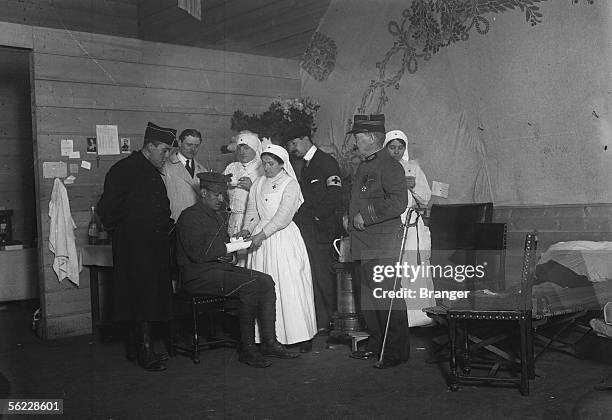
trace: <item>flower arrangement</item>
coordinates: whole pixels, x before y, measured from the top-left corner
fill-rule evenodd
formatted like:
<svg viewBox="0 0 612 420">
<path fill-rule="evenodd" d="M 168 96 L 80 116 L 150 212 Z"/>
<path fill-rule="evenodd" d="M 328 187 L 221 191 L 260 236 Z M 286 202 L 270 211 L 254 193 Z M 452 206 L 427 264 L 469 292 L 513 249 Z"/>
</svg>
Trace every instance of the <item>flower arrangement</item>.
<svg viewBox="0 0 612 420">
<path fill-rule="evenodd" d="M 320 106 L 308 98 L 300 98 L 281 100 L 279 97 L 273 100 L 268 109 L 259 115 L 255 114 L 248 115 L 239 110 L 235 111 L 231 119 L 231 129 L 236 132 L 248 130 L 258 134 L 262 138 L 269 138 L 274 144 L 282 144 L 285 140 L 284 136 L 290 129 L 296 126 L 307 127 L 312 134 L 316 129 L 315 118 Z M 227 149 L 232 150 L 231 144 Z"/>
</svg>

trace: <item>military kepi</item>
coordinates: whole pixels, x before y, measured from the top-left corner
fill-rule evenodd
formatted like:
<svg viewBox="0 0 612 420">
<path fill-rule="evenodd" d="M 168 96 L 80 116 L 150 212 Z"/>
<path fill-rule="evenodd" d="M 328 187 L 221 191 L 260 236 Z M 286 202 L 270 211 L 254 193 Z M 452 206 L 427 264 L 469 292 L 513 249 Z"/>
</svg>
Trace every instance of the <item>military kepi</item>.
<svg viewBox="0 0 612 420">
<path fill-rule="evenodd" d="M 200 181 L 200 187 L 205 188 L 216 193 L 225 193 L 228 188 L 228 183 L 232 178 L 217 172 L 203 172 L 196 174 Z"/>
<path fill-rule="evenodd" d="M 150 122 L 148 122 L 145 132 L 144 139 L 145 143 L 150 142 L 161 142 L 172 146 L 176 139 L 176 134 L 177 130 L 170 128 L 161 127 L 154 124 Z"/>
<path fill-rule="evenodd" d="M 370 115 L 355 115 L 352 129 L 346 134 L 352 134 L 374 132 L 385 133 L 385 118 L 384 114 L 374 114 Z"/>
</svg>

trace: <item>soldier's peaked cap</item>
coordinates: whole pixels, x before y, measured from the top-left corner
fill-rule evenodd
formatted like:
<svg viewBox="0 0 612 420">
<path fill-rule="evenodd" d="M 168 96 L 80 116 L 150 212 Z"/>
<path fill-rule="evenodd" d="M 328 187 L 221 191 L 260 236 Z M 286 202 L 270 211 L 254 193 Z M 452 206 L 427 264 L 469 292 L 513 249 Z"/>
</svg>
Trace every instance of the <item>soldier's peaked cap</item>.
<svg viewBox="0 0 612 420">
<path fill-rule="evenodd" d="M 359 114 L 354 116 L 354 120 L 352 128 L 347 134 L 352 134 L 374 132 L 385 133 L 385 118 L 384 114 L 360 115 Z"/>
</svg>

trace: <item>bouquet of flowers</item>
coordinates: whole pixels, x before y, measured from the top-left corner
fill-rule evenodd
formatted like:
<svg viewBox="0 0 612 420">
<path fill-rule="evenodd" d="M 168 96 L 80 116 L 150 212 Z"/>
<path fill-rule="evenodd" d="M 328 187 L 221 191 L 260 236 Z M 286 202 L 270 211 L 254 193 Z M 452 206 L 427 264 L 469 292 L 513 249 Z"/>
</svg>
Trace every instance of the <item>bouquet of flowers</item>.
<svg viewBox="0 0 612 420">
<path fill-rule="evenodd" d="M 275 144 L 282 144 L 285 140 L 285 134 L 291 129 L 296 126 L 307 127 L 312 134 L 316 129 L 315 118 L 320 106 L 308 98 L 299 98 L 282 100 L 279 98 L 273 100 L 268 109 L 259 115 L 255 114 L 248 115 L 239 110 L 235 111 L 231 120 L 231 129 L 236 132 L 248 130 L 258 134 L 260 138 L 268 138 Z M 236 149 L 231 144 L 226 148 L 229 150 Z"/>
</svg>

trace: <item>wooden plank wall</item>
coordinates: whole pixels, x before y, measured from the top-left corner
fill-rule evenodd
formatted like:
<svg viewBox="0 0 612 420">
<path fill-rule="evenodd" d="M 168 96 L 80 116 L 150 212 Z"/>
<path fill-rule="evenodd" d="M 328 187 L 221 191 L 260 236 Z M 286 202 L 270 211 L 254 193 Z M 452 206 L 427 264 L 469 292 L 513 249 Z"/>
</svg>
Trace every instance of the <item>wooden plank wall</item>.
<svg viewBox="0 0 612 420">
<path fill-rule="evenodd" d="M 33 159 L 32 126 L 30 103 L 30 93 L 29 52 L 22 50 L 0 47 L 0 206 L 13 210 L 13 239 L 23 242 L 25 247 L 30 247 L 34 245 L 35 227 L 36 220 Z M 0 295 L 0 299 L 9 297 Z"/>
<path fill-rule="evenodd" d="M 556 242 L 581 240 L 596 241 L 612 241 L 612 204 L 591 204 L 587 205 L 524 206 L 494 207 L 494 221 L 508 223 L 508 234 L 506 264 L 506 284 L 511 285 L 519 282 L 524 244 L 526 234 L 536 229 L 538 230 L 538 257 Z"/>
<path fill-rule="evenodd" d="M 146 40 L 168 42 L 205 48 L 222 48 L 226 50 L 271 56 L 299 59 L 306 49 L 311 37 L 330 4 L 330 0 L 260 0 L 238 1 L 208 0 L 202 2 L 202 22 L 196 19 L 177 7 L 175 0 L 139 0 L 139 37 Z"/>
<path fill-rule="evenodd" d="M 60 157 L 60 139 L 74 139 L 74 149 L 80 151 L 81 157 L 92 162 L 92 171 L 80 169 L 74 184 L 67 187 L 73 217 L 77 225 L 77 245 L 86 243 L 86 229 L 89 219 L 88 210 L 99 198 L 106 172 L 122 156 L 102 156 L 98 162 L 86 155 L 86 137 L 95 136 L 95 124 L 117 124 L 120 137 L 130 137 L 134 148 L 141 148 L 146 121 L 179 129 L 196 128 L 203 132 L 204 140 L 198 158 L 211 168 L 220 169 L 228 157 L 219 155 L 221 146 L 230 140 L 230 117 L 237 108 L 249 113 L 264 111 L 275 96 L 285 98 L 299 96 L 300 85 L 297 61 L 153 43 L 126 38 L 0 23 L 0 40 L 0 44 L 29 43 L 21 37 L 31 34 L 33 54 L 33 105 L 35 138 L 37 194 L 39 213 L 39 254 L 42 318 L 41 329 L 43 337 L 47 339 L 89 333 L 91 328 L 89 274 L 87 268 L 81 273 L 79 289 L 66 280 L 59 283 L 52 269 L 53 256 L 48 250 L 49 219 L 47 212 L 54 180 L 42 178 L 42 166 L 44 161 L 61 161 L 80 164 L 81 160 Z M 11 34 L 18 34 L 20 39 L 7 39 Z"/>
<path fill-rule="evenodd" d="M 136 0 L 0 0 L 0 20 L 25 25 L 58 28 L 69 28 L 70 30 L 83 31 L 129 37 L 138 37 L 138 6 Z"/>
</svg>

